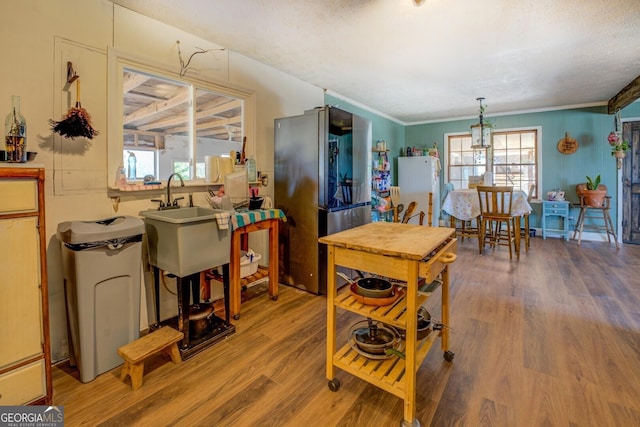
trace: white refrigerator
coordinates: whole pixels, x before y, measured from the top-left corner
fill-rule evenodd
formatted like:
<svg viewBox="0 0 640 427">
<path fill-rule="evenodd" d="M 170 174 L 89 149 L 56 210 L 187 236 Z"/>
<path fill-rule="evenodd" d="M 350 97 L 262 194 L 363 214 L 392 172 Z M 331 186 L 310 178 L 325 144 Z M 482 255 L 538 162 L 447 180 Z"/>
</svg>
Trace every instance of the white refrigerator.
<svg viewBox="0 0 640 427">
<path fill-rule="evenodd" d="M 440 206 L 440 193 L 439 164 L 437 158 L 429 156 L 418 156 L 414 157 L 398 157 L 398 185 L 400 188 L 400 200 L 406 209 L 411 201 L 417 201 L 417 206 L 414 216 L 408 223 L 419 224 L 419 212 L 423 211 L 425 214 L 423 225 L 428 225 L 428 193 L 432 192 L 432 221 L 434 226 L 439 226 Z M 404 213 L 400 213 L 401 220 Z"/>
</svg>

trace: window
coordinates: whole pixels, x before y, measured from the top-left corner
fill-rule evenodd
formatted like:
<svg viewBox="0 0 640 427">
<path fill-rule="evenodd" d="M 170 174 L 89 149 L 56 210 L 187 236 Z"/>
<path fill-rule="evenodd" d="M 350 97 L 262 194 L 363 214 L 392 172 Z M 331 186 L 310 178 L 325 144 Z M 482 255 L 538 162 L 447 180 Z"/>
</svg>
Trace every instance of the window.
<svg viewBox="0 0 640 427">
<path fill-rule="evenodd" d="M 125 146 L 125 150 L 123 153 L 122 163 L 125 167 L 127 179 L 129 181 L 143 180 L 147 176 L 157 176 L 156 157 L 156 152 L 152 149 L 127 149 Z"/>
<path fill-rule="evenodd" d="M 453 183 L 456 189 L 461 189 L 468 188 L 470 177 L 484 175 L 486 168 L 486 150 L 479 150 L 471 148 L 472 139 L 470 134 L 454 135 L 448 137 L 448 178 L 449 182 Z"/>
<path fill-rule="evenodd" d="M 513 186 L 515 190 L 521 190 L 528 193 L 531 184 L 536 184 L 536 190 L 533 196 L 537 198 L 538 180 L 538 145 L 539 129 L 524 129 L 522 130 L 496 131 L 492 132 L 492 148 L 477 150 L 471 149 L 471 134 L 450 135 L 447 137 L 448 181 L 454 184 L 455 189 L 469 188 L 469 182 L 473 181 L 473 177 L 482 177 L 487 169 L 493 170 L 493 181 L 495 185 L 504 185 Z"/>
<path fill-rule="evenodd" d="M 521 190 L 528 194 L 530 184 L 537 184 L 537 130 L 524 130 L 521 131 L 496 132 L 492 134 L 493 160 L 494 184 L 513 186 L 515 190 Z"/>
<path fill-rule="evenodd" d="M 109 173 L 117 171 L 119 162 L 123 162 L 126 170 L 128 181 L 148 179 L 165 180 L 173 173 L 179 173 L 185 181 L 205 179 L 204 156 L 229 156 L 230 151 L 241 152 L 245 137 L 249 145 L 246 150 L 252 153 L 253 120 L 255 105 L 253 92 L 211 82 L 179 77 L 168 71 L 147 65 L 122 53 L 110 50 L 109 65 L 109 124 L 110 140 L 115 142 L 109 145 Z M 135 156 L 135 170 L 129 170 L 130 152 Z M 116 177 L 110 178 L 108 182 L 114 182 Z"/>
</svg>

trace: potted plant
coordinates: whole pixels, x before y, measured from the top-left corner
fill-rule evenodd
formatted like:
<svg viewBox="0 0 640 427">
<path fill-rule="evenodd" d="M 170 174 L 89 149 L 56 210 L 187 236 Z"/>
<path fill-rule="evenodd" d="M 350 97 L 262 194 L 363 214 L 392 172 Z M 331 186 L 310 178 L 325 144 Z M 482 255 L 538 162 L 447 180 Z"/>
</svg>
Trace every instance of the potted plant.
<svg viewBox="0 0 640 427">
<path fill-rule="evenodd" d="M 586 175 L 587 180 L 586 184 L 579 184 L 576 188 L 577 195 L 581 199 L 581 203 L 587 206 L 598 207 L 603 206 L 605 197 L 607 193 L 607 189 L 606 186 L 600 184 L 601 176 L 599 175 L 594 179 Z"/>
<path fill-rule="evenodd" d="M 623 140 L 618 135 L 618 134 L 612 131 L 608 137 L 608 141 L 611 146 L 611 155 L 617 158 L 617 159 L 621 159 L 625 157 L 627 151 L 630 147 L 628 142 Z"/>
</svg>

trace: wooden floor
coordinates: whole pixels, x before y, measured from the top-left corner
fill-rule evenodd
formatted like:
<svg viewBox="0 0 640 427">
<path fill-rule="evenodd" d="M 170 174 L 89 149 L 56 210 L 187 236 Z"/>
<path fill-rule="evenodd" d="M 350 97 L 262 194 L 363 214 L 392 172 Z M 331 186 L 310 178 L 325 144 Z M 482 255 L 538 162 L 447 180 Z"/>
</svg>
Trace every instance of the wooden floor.
<svg viewBox="0 0 640 427">
<path fill-rule="evenodd" d="M 529 252 L 522 254 L 519 261 L 509 261 L 506 247 L 478 256 L 475 239 L 459 244 L 458 259 L 451 267 L 451 348 L 456 354 L 452 363 L 444 361 L 439 345 L 434 347 L 418 372 L 417 417 L 423 426 L 640 426 L 640 246 L 623 245 L 619 251 L 603 243 L 583 242 L 579 248 L 574 241 L 534 238 Z M 268 299 L 265 283 L 247 291 L 255 295 L 242 305 L 242 317 L 235 322 L 237 333 L 177 366 L 159 356 L 152 359 L 140 390 L 131 391 L 129 379 L 124 383 L 119 380 L 119 367 L 86 384 L 80 383 L 78 372 L 64 363 L 54 368 L 54 404 L 64 406 L 66 425 L 217 426 L 398 426 L 403 416 L 403 401 L 339 370 L 338 376 L 343 386 L 336 392 L 329 391 L 325 371 L 326 299 L 281 285 L 278 301 Z M 359 318 L 339 310 L 340 337 L 345 337 L 348 327 Z M 432 298 L 427 305 L 435 319 L 439 316 L 437 298 Z"/>
</svg>

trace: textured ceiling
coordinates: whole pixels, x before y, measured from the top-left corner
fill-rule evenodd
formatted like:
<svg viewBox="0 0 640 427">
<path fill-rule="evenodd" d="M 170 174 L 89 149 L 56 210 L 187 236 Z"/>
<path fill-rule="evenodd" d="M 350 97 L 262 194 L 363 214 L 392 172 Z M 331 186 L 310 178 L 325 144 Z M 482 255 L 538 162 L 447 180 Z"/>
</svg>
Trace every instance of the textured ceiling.
<svg viewBox="0 0 640 427">
<path fill-rule="evenodd" d="M 118 4 L 232 50 L 375 110 L 405 124 L 475 116 L 478 110 L 477 97 L 486 97 L 487 115 L 571 106 L 592 105 L 606 102 L 640 74 L 640 0 L 427 0 L 420 8 L 409 0 L 113 0 Z"/>
</svg>

